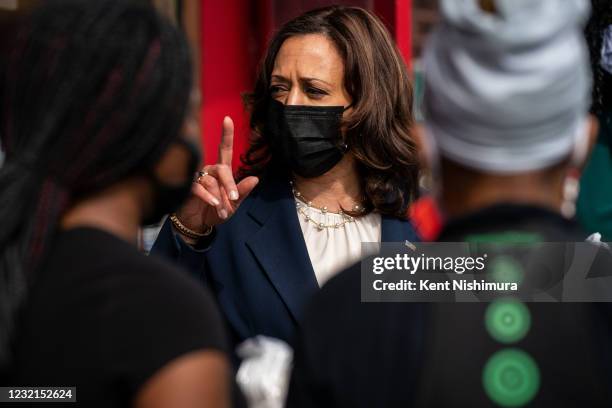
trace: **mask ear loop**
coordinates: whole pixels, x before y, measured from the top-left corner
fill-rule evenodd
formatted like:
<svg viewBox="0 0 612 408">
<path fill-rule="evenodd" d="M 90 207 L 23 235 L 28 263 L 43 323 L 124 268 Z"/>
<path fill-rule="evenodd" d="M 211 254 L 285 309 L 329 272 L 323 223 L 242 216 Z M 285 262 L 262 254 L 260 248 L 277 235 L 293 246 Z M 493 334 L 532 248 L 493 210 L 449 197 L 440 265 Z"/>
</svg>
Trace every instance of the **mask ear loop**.
<svg viewBox="0 0 612 408">
<path fill-rule="evenodd" d="M 580 173 L 579 169 L 584 163 L 587 158 L 589 145 L 588 130 L 588 121 L 585 117 L 577 124 L 573 149 L 570 160 L 570 167 L 567 173 L 563 184 L 562 201 L 560 209 L 561 213 L 565 218 L 570 219 L 574 218 L 576 211 L 576 202 L 578 198 L 580 189 Z"/>
<path fill-rule="evenodd" d="M 348 145 L 345 140 L 343 140 L 339 147 L 342 154 L 346 154 L 350 149 Z M 343 113 L 345 112 L 353 106 L 353 103 L 350 103 L 350 104 L 343 108 Z"/>
</svg>

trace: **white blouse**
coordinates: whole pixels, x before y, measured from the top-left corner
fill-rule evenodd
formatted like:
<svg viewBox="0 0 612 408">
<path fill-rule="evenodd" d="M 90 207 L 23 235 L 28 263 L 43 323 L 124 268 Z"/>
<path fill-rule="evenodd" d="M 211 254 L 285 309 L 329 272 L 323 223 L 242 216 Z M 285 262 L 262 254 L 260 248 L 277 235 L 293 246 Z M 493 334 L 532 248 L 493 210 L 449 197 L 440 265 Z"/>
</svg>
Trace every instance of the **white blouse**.
<svg viewBox="0 0 612 408">
<path fill-rule="evenodd" d="M 325 213 L 313 207 L 307 208 L 303 202 L 296 198 L 296 208 L 309 255 L 319 286 L 323 285 L 326 281 L 342 270 L 355 263 L 369 254 L 362 254 L 361 242 L 368 242 L 381 243 L 381 215 L 376 213 L 370 213 L 364 216 L 354 218 L 354 221 L 345 223 L 339 227 L 320 228 L 317 224 L 330 225 L 342 224 L 344 219 L 342 214 Z M 310 216 L 310 221 L 306 219 L 306 214 Z"/>
</svg>

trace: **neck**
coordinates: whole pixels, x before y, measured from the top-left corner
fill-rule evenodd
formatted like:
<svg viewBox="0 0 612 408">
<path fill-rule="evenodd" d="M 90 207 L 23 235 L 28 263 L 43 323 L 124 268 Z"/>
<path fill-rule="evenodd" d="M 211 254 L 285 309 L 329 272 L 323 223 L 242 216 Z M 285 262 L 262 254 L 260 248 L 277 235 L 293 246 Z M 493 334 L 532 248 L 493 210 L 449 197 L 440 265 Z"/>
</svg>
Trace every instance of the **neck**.
<svg viewBox="0 0 612 408">
<path fill-rule="evenodd" d="M 326 207 L 331 211 L 337 212 L 342 209 L 352 209 L 355 204 L 361 204 L 362 200 L 362 194 L 361 187 L 357 173 L 356 164 L 353 158 L 350 154 L 346 154 L 340 162 L 328 172 L 321 176 L 314 178 L 305 178 L 295 175 L 295 187 L 302 195 L 305 200 L 310 201 L 317 207 Z"/>
<path fill-rule="evenodd" d="M 129 185 L 123 184 L 113 186 L 96 195 L 85 198 L 74 205 L 62 218 L 60 224 L 62 229 L 70 229 L 80 227 L 93 227 L 107 232 L 133 244 L 137 244 L 140 221 L 142 214 L 142 206 L 135 191 L 140 190 L 133 184 Z"/>
<path fill-rule="evenodd" d="M 455 165 L 447 165 L 443 171 L 443 187 L 439 202 L 447 218 L 453 218 L 497 204 L 506 203 L 539 206 L 559 213 L 563 197 L 562 192 L 565 174 L 562 168 L 515 175 L 494 175 L 478 173 Z"/>
</svg>

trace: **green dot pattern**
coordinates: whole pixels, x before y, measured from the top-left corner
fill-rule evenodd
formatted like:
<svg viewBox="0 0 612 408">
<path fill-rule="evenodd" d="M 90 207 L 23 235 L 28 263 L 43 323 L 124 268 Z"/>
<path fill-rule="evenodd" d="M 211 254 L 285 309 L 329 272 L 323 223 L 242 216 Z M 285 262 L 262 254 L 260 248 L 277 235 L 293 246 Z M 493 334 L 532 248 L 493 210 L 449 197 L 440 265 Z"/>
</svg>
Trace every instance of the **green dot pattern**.
<svg viewBox="0 0 612 408">
<path fill-rule="evenodd" d="M 491 262 L 488 268 L 492 281 L 506 283 L 515 283 L 519 284 L 523 281 L 524 275 L 523 269 L 519 262 L 510 256 L 502 255 L 504 256 L 496 256 Z"/>
<path fill-rule="evenodd" d="M 533 399 L 539 389 L 540 383 L 540 375 L 538 367 L 531 357 L 523 351 L 517 349 L 509 348 L 497 352 L 491 356 L 485 365 L 483 373 L 483 386 L 488 397 L 497 404 L 504 407 L 517 407 L 525 405 Z"/>
<path fill-rule="evenodd" d="M 505 344 L 513 343 L 522 340 L 529 330 L 531 325 L 531 317 L 528 309 L 522 302 L 512 299 L 498 299 L 491 303 L 488 307 L 485 314 L 485 327 L 493 339 Z"/>
</svg>

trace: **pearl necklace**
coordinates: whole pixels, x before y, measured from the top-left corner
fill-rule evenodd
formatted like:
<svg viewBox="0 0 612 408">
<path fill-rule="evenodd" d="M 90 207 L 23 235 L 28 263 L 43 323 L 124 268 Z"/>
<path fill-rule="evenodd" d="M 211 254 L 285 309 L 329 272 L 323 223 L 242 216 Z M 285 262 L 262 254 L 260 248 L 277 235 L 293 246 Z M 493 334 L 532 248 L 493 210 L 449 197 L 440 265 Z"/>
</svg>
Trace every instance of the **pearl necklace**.
<svg viewBox="0 0 612 408">
<path fill-rule="evenodd" d="M 311 223 L 316 226 L 319 231 L 331 228 L 343 228 L 348 223 L 354 222 L 355 218 L 345 213 L 341 210 L 337 212 L 328 211 L 327 206 L 319 207 L 313 205 L 312 201 L 306 200 L 303 196 L 294 186 L 293 180 L 289 182 L 292 187 L 292 192 L 295 198 L 299 200 L 296 204 L 297 211 L 303 217 L 306 222 Z M 334 223 L 326 223 L 314 220 L 312 216 L 312 209 L 320 211 L 323 214 L 333 214 L 342 216 L 342 221 Z M 359 204 L 355 204 L 352 209 L 353 212 L 363 213 L 366 209 Z"/>
</svg>

